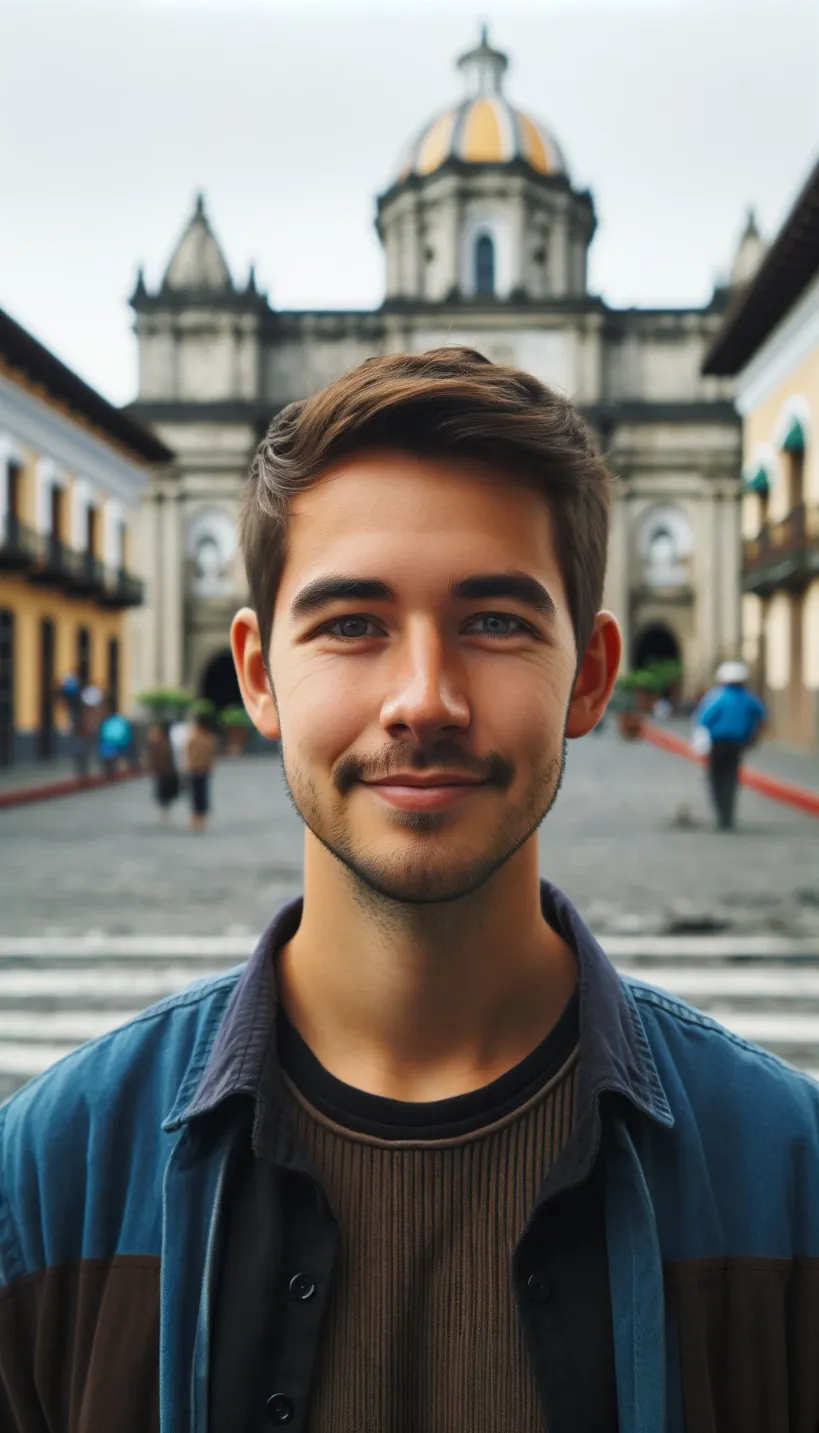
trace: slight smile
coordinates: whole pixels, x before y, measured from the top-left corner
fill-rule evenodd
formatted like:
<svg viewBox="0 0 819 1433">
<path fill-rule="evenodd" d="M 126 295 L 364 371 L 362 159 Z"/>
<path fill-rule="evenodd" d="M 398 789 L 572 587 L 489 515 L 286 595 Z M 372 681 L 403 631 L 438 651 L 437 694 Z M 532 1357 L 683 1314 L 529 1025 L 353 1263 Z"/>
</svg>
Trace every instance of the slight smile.
<svg viewBox="0 0 819 1433">
<path fill-rule="evenodd" d="M 487 783 L 446 773 L 405 773 L 392 776 L 376 782 L 365 782 L 378 796 L 394 807 L 407 810 L 423 810 L 440 809 L 460 803 Z"/>
</svg>

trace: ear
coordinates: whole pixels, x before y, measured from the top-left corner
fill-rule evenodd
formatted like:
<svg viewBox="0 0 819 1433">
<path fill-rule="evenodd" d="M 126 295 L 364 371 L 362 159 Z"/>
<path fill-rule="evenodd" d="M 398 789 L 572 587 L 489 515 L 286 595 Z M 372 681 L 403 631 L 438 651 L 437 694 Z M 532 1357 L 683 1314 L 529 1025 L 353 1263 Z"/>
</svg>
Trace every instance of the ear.
<svg viewBox="0 0 819 1433">
<path fill-rule="evenodd" d="M 251 608 L 241 608 L 234 618 L 231 627 L 231 648 L 244 706 L 255 727 L 266 737 L 272 740 L 280 740 L 281 732 L 277 711 L 267 674 L 256 613 Z"/>
<path fill-rule="evenodd" d="M 570 704 L 566 733 L 567 738 L 582 737 L 592 730 L 603 715 L 610 699 L 619 668 L 622 652 L 622 638 L 616 618 L 610 613 L 603 611 L 598 614 L 577 675 Z"/>
</svg>

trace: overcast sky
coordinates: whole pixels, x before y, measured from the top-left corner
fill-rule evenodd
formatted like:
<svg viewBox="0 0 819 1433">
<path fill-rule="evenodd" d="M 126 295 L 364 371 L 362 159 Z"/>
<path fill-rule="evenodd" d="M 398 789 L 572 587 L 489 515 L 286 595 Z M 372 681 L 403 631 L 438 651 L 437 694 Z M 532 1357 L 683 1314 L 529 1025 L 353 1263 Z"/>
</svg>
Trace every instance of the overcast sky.
<svg viewBox="0 0 819 1433">
<path fill-rule="evenodd" d="M 764 232 L 777 227 L 819 151 L 819 5 L 816 0 L 454 0 L 382 0 L 372 5 L 265 0 L 0 0 L 3 114 L 0 126 L 0 304 L 117 403 L 135 395 L 135 349 L 127 300 L 138 264 L 144 262 L 149 288 L 157 283 L 200 187 L 235 277 L 245 279 L 249 261 L 278 307 L 371 307 L 383 297 L 382 263 L 372 224 L 374 197 L 387 184 L 400 151 L 427 116 L 463 92 L 453 60 L 476 40 L 480 20 L 489 21 L 492 41 L 509 53 L 508 96 L 546 122 L 561 142 L 575 182 L 592 187 L 600 223 L 592 249 L 591 286 L 615 304 L 701 302 L 728 263 L 748 204 L 755 203 Z"/>
</svg>

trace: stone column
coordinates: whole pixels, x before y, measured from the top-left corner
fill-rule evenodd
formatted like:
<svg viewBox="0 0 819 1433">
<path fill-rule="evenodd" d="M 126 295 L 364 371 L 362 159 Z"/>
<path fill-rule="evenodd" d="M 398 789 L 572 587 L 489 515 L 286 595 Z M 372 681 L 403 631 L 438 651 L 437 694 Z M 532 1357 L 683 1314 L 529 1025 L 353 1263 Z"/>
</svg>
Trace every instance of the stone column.
<svg viewBox="0 0 819 1433">
<path fill-rule="evenodd" d="M 181 495 L 172 488 L 167 495 L 164 507 L 164 535 L 162 561 L 163 608 L 160 617 L 163 641 L 163 683 L 178 687 L 183 684 L 184 555 L 182 529 Z"/>
<path fill-rule="evenodd" d="M 603 604 L 617 616 L 623 636 L 623 655 L 621 671 L 627 670 L 629 663 L 629 651 L 631 643 L 629 585 L 629 499 L 621 492 L 614 501 L 612 509 L 607 574 Z"/>
<path fill-rule="evenodd" d="M 741 564 L 740 503 L 731 494 L 725 493 L 722 500 L 723 519 L 721 563 L 723 624 L 722 629 L 723 646 L 727 655 L 738 654 L 741 641 Z"/>
</svg>

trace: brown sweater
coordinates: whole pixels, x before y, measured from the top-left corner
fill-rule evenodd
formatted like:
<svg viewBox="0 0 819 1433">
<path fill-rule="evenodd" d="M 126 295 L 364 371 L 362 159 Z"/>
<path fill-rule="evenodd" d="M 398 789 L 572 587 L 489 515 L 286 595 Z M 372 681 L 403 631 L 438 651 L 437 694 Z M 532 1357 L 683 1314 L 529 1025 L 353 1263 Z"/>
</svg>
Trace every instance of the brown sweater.
<svg viewBox="0 0 819 1433">
<path fill-rule="evenodd" d="M 340 1224 L 341 1250 L 327 1313 L 310 1406 L 309 1433 L 508 1433 L 543 1433 L 545 1424 L 514 1298 L 510 1260 L 546 1174 L 569 1138 L 574 1112 L 576 1051 L 540 1090 L 525 1095 L 523 1103 L 476 1130 L 441 1138 L 383 1138 L 346 1128 L 312 1106 L 288 1079 L 299 1135 Z"/>
</svg>

